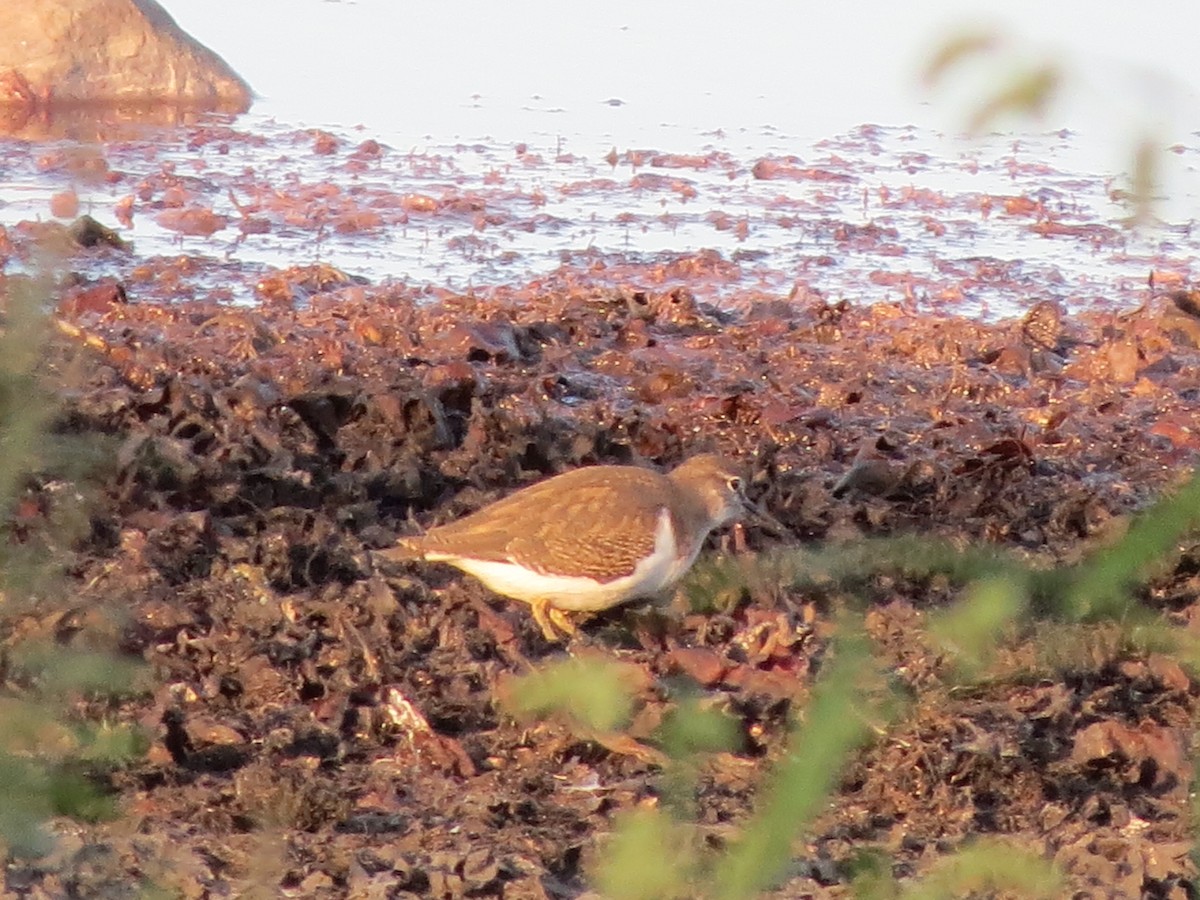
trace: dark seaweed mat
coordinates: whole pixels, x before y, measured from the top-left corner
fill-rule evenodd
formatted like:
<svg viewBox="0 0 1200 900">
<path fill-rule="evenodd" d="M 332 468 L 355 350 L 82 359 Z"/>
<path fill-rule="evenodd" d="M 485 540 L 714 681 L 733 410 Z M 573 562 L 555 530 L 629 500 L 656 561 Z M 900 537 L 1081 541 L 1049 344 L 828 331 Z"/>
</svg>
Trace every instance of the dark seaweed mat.
<svg viewBox="0 0 1200 900">
<path fill-rule="evenodd" d="M 60 430 L 112 439 L 118 449 L 87 539 L 72 554 L 72 609 L 119 611 L 114 621 L 97 613 L 65 641 L 99 641 L 147 662 L 156 687 L 106 713 L 154 734 L 148 757 L 106 778 L 124 817 L 94 826 L 55 822 L 61 845 L 46 859 L 10 861 L 3 884 L 13 896 L 133 896 L 145 880 L 192 897 L 241 895 L 253 887 L 296 896 L 577 897 L 586 891 L 585 868 L 616 813 L 656 798 L 659 772 L 608 735 L 575 735 L 559 724 L 514 723 L 497 704 L 509 678 L 554 655 L 521 608 L 437 567 L 379 571 L 367 553 L 420 523 L 445 520 L 542 476 L 596 462 L 673 464 L 691 452 L 717 447 L 754 465 L 754 491 L 803 543 L 911 533 L 1015 549 L 1042 563 L 1073 560 L 1195 463 L 1197 353 L 1191 319 L 1167 302 L 1128 316 L 1068 321 L 1064 339 L 1047 350 L 1017 323 L 994 326 L 901 310 L 749 299 L 730 310 L 711 309 L 682 291 L 540 290 L 536 286 L 488 296 L 419 301 L 401 288 L 314 296 L 304 309 L 229 310 L 198 302 L 80 314 L 48 365 L 68 374 Z M 916 702 L 911 716 L 854 758 L 832 805 L 798 856 L 781 896 L 840 896 L 863 849 L 883 850 L 897 876 L 918 875 L 974 835 L 1003 836 L 1061 863 L 1077 896 L 1185 896 L 1195 882 L 1186 817 L 1194 685 L 1169 659 L 1124 657 L 1097 638 L 1094 656 L 1065 670 L 966 691 L 951 689 L 920 631 L 924 612 L 957 596 L 941 581 L 884 576 L 865 584 L 869 632 Z M 838 593 L 758 589 L 730 597 L 723 612 L 648 624 L 636 611 L 614 611 L 588 626 L 590 651 L 631 662 L 646 673 L 633 734 L 645 740 L 678 679 L 698 679 L 742 724 L 744 747 L 706 766 L 697 796 L 702 829 L 718 845 L 750 810 L 759 777 L 779 751 L 790 710 L 800 712 L 826 642 Z M 1195 557 L 1187 553 L 1140 597 L 1185 627 L 1194 609 Z M 430 725 L 427 731 L 396 718 L 405 700 Z M 749 529 L 750 551 L 787 542 Z"/>
</svg>

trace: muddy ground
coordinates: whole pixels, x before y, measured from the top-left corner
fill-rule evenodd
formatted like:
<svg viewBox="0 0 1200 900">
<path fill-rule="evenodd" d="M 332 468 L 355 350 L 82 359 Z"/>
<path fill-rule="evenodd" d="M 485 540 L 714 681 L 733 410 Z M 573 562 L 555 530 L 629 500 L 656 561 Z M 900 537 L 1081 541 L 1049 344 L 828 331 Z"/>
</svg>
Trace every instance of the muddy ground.
<svg viewBox="0 0 1200 900">
<path fill-rule="evenodd" d="M 139 277 L 163 284 L 194 260 L 150 260 L 124 283 L 58 285 L 58 327 L 46 368 L 63 386 L 57 431 L 105 438 L 113 453 L 84 537 L 70 552 L 67 598 L 8 626 L 8 642 L 49 630 L 65 648 L 107 646 L 146 665 L 151 686 L 100 712 L 111 722 L 140 725 L 152 739 L 146 756 L 103 777 L 121 815 L 108 823 L 52 822 L 59 848 L 41 859 L 9 858 L 2 897 L 133 897 L 149 883 L 174 896 L 572 898 L 588 893 L 587 870 L 618 812 L 654 803 L 662 788 L 658 765 L 614 736 L 578 734 L 555 722 L 516 722 L 497 701 L 511 678 L 565 652 L 544 640 L 525 608 L 448 569 L 422 565 L 383 571 L 367 553 L 421 526 L 447 520 L 544 476 L 596 462 L 671 466 L 695 451 L 718 449 L 754 467 L 753 494 L 792 535 L 746 530 L 713 539 L 713 548 L 745 553 L 909 533 L 1014 550 L 1040 566 L 1075 561 L 1118 533 L 1129 515 L 1181 480 L 1200 451 L 1200 319 L 1189 295 L 1148 294 L 1133 312 L 1072 316 L 1044 303 L 1022 320 L 989 325 L 888 304 L 862 308 L 803 293 L 706 306 L 683 289 L 654 290 L 662 272 L 631 273 L 628 288 L 590 287 L 585 277 L 467 297 L 357 284 L 327 269 L 285 271 L 261 287 L 259 308 L 138 302 Z M 836 615 L 859 602 L 878 652 L 914 702 L 908 714 L 853 757 L 828 808 L 802 844 L 778 897 L 846 897 L 855 858 L 877 850 L 900 879 L 920 875 L 975 835 L 1002 836 L 1059 864 L 1075 897 L 1187 897 L 1196 891 L 1189 816 L 1196 682 L 1170 657 L 1127 650 L 1100 625 L 1079 638 L 1088 651 L 963 690 L 922 630 L 928 615 L 962 596 L 946 579 L 878 575 L 855 601 L 836 589 L 768 587 L 723 598 L 718 612 L 672 614 L 650 626 L 638 609 L 613 611 L 588 624 L 573 651 L 618 658 L 644 671 L 632 737 L 649 745 L 673 684 L 691 679 L 737 721 L 743 745 L 706 763 L 697 798 L 700 822 L 714 846 L 734 835 L 821 669 Z M 1181 629 L 1194 628 L 1199 551 L 1187 547 L 1136 599 Z M 21 533 L 55 502 L 50 479 L 32 481 Z M 1010 659 L 1032 658 L 1036 629 L 1012 636 Z M 14 676 L 7 690 L 23 696 L 33 689 Z"/>
</svg>

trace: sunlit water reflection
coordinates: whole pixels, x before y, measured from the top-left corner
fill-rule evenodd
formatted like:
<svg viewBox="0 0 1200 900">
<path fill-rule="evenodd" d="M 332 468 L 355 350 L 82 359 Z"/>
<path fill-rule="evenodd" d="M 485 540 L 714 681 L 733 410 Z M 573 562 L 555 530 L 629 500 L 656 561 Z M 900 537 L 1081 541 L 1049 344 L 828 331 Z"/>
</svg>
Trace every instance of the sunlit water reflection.
<svg viewBox="0 0 1200 900">
<path fill-rule="evenodd" d="M 1191 222 L 1197 199 L 1196 134 L 1184 130 L 1167 169 L 1168 198 L 1156 209 L 1164 225 L 1132 233 L 1122 223 L 1129 210 L 1112 199 L 1129 136 L 1161 114 L 1192 122 L 1191 71 L 1126 78 L 1128 90 L 1096 91 L 1124 71 L 1110 66 L 1054 114 L 1074 128 L 965 140 L 947 135 L 952 116 L 917 100 L 912 73 L 947 8 L 934 4 L 905 14 L 876 3 L 864 17 L 762 4 L 715 16 L 694 5 L 609 5 L 563 15 L 540 3 L 412 10 L 381 1 L 246 3 L 175 0 L 166 4 L 185 26 L 220 52 L 265 96 L 225 140 L 208 140 L 199 129 L 179 129 L 107 144 L 102 152 L 115 176 L 90 182 L 57 161 L 71 148 L 61 142 L 4 145 L 1 223 L 49 217 L 50 196 L 74 184 L 86 210 L 111 225 L 116 204 L 133 194 L 131 237 L 140 258 L 184 252 L 221 257 L 253 271 L 321 261 L 374 281 L 388 278 L 465 290 L 544 277 L 565 263 L 589 267 L 714 250 L 732 271 L 710 288 L 720 296 L 753 289 L 783 295 L 798 286 L 857 301 L 905 300 L 986 315 L 1012 314 L 1034 297 L 1054 296 L 1077 306 L 1137 303 L 1152 269 L 1190 278 L 1197 249 Z M 181 236 L 162 225 L 164 171 L 229 223 L 209 237 Z M 316 189 L 323 187 L 380 218 L 375 225 L 347 227 Z M 268 28 L 272 47 L 299 49 L 319 31 L 323 53 L 260 53 Z M 354 165 L 355 146 L 372 138 L 387 148 L 377 159 Z M 399 207 L 397 198 L 420 194 L 439 203 L 436 213 Z M 339 139 L 333 152 L 319 152 L 309 127 L 321 127 Z M 1106 134 L 1093 106 L 1125 118 Z M 1146 84 L 1167 86 L 1150 106 L 1139 102 Z M 249 288 L 224 288 L 221 296 L 250 301 Z M 1095 49 L 1119 22 L 1090 35 Z M 764 179 L 763 159 L 785 175 Z M 263 213 L 271 192 L 283 199 Z M 198 282 L 197 294 L 220 287 Z"/>
</svg>

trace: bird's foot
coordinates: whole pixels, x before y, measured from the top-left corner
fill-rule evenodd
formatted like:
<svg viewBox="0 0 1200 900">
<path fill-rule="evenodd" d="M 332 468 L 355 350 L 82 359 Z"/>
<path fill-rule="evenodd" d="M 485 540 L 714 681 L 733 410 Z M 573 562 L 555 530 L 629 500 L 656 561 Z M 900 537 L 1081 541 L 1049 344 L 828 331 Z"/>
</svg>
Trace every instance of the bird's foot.
<svg viewBox="0 0 1200 900">
<path fill-rule="evenodd" d="M 565 612 L 551 605 L 549 601 L 543 599 L 530 602 L 531 610 L 535 620 L 547 641 L 558 642 L 564 636 L 569 637 L 575 635 L 577 629 Z"/>
</svg>

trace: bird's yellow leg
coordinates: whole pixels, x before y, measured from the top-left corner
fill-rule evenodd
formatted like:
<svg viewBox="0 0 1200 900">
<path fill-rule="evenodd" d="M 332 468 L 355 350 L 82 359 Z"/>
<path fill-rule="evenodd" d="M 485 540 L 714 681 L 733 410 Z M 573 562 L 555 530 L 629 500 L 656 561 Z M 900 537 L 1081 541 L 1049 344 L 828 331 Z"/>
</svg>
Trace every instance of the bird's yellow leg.
<svg viewBox="0 0 1200 900">
<path fill-rule="evenodd" d="M 548 614 L 551 621 L 565 636 L 574 636 L 576 632 L 576 627 L 567 614 L 567 613 L 555 607 L 551 606 L 548 610 Z"/>
<path fill-rule="evenodd" d="M 575 627 L 563 611 L 551 605 L 549 600 L 541 598 L 530 601 L 531 610 L 534 618 L 546 639 L 553 642 L 560 640 L 562 635 L 573 635 L 576 631 Z"/>
</svg>

